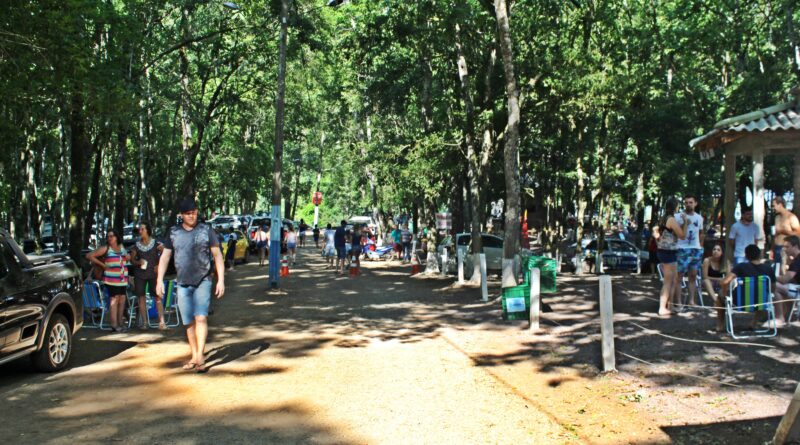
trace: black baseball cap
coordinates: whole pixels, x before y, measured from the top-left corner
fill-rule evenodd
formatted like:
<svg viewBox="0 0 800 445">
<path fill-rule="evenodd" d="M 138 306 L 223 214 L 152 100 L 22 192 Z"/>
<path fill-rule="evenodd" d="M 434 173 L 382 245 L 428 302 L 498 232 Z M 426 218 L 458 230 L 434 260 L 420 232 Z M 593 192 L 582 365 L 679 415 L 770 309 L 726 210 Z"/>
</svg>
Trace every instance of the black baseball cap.
<svg viewBox="0 0 800 445">
<path fill-rule="evenodd" d="M 179 213 L 186 213 L 198 209 L 194 199 L 191 197 L 187 197 L 180 201 L 179 206 Z"/>
</svg>

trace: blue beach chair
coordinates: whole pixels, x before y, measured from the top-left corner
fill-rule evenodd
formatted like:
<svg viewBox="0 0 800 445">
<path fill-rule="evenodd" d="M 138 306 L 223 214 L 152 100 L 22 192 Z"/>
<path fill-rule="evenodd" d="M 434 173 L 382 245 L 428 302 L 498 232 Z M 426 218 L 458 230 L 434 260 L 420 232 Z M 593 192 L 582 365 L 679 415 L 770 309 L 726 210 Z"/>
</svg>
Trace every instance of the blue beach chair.
<svg viewBox="0 0 800 445">
<path fill-rule="evenodd" d="M 725 299 L 726 319 L 726 328 L 733 338 L 737 339 L 751 337 L 772 337 L 777 335 L 777 328 L 771 289 L 771 282 L 768 276 L 736 278 L 735 286 L 730 289 Z M 733 323 L 733 313 L 751 313 L 757 311 L 766 311 L 768 315 L 766 328 L 753 330 L 751 335 L 737 335 Z"/>
</svg>

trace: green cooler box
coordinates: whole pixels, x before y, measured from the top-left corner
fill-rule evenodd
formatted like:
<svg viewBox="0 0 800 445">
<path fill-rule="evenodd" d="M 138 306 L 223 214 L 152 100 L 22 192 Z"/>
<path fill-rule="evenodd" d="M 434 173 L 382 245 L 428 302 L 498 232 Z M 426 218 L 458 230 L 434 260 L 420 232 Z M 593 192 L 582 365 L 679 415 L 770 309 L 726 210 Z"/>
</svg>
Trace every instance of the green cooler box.
<svg viewBox="0 0 800 445">
<path fill-rule="evenodd" d="M 502 291 L 502 315 L 504 320 L 529 320 L 530 296 L 530 286 L 526 284 L 521 284 L 514 287 L 504 288 Z"/>
<path fill-rule="evenodd" d="M 556 259 L 539 256 L 531 256 L 525 269 L 525 282 L 530 283 L 530 271 L 534 268 L 540 268 L 540 292 L 543 294 L 556 292 L 556 276 L 558 267 Z"/>
</svg>

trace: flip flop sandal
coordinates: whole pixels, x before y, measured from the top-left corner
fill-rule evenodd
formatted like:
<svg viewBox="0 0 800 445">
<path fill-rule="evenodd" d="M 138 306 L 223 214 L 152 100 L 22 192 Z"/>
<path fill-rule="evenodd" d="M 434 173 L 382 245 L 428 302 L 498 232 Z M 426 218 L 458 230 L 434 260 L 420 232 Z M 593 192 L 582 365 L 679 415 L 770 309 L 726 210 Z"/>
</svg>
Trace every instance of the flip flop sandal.
<svg viewBox="0 0 800 445">
<path fill-rule="evenodd" d="M 189 371 L 194 370 L 196 369 L 198 365 L 196 363 L 190 362 L 186 362 L 182 367 L 183 370 Z"/>
<path fill-rule="evenodd" d="M 204 373 L 208 372 L 209 368 L 205 365 L 207 364 L 198 364 L 197 366 L 196 364 L 195 371 L 198 373 Z"/>
</svg>

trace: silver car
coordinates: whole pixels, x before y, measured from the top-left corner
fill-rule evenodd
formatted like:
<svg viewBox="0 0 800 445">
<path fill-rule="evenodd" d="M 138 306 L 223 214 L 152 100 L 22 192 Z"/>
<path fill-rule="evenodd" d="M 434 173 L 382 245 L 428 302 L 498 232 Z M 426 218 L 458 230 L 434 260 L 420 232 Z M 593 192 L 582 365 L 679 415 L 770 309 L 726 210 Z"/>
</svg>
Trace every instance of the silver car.
<svg viewBox="0 0 800 445">
<path fill-rule="evenodd" d="M 453 236 L 448 236 L 444 238 L 437 248 L 437 253 L 441 259 L 445 249 L 449 250 L 448 251 L 447 273 L 453 273 L 457 272 L 457 252 L 461 252 L 463 256 L 465 276 L 467 278 L 474 269 L 472 255 L 469 254 L 471 243 L 471 233 L 460 233 L 455 235 L 455 243 L 457 247 L 457 251 L 453 251 Z M 486 260 L 487 270 L 502 270 L 503 248 L 503 238 L 496 235 L 485 233 L 481 233 L 482 251 L 486 256 Z"/>
</svg>

